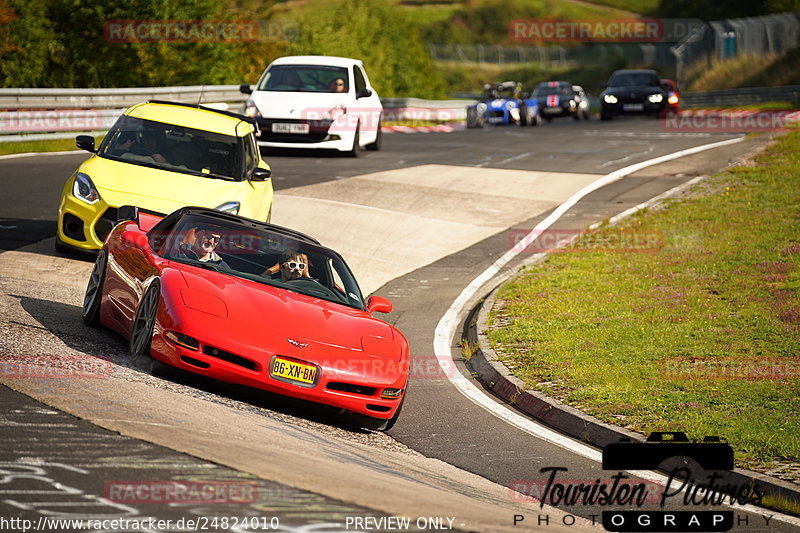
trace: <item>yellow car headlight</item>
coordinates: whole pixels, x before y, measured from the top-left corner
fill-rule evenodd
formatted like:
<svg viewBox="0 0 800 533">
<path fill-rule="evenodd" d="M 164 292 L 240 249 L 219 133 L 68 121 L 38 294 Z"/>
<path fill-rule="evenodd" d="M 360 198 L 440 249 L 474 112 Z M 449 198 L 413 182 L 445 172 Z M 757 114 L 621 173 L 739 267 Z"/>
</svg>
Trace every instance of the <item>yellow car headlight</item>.
<svg viewBox="0 0 800 533">
<path fill-rule="evenodd" d="M 84 173 L 78 172 L 75 177 L 72 192 L 75 197 L 91 205 L 95 204 L 100 200 L 100 196 L 92 181 L 88 175 Z"/>
</svg>

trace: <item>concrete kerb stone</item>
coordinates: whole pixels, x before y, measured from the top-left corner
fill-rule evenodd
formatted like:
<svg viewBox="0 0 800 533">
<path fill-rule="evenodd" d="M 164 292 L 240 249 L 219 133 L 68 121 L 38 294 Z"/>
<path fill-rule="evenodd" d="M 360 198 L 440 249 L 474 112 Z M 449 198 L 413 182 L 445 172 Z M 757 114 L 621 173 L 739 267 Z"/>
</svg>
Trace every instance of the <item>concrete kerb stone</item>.
<svg viewBox="0 0 800 533">
<path fill-rule="evenodd" d="M 503 284 L 515 276 L 502 276 L 486 297 L 477 303 L 477 316 L 474 328 L 467 324 L 465 328 L 467 338 L 478 346 L 467 362 L 477 378 L 498 397 L 527 415 L 558 431 L 599 448 L 628 437 L 634 441 L 644 441 L 644 435 L 605 423 L 538 391 L 526 390 L 523 382 L 511 374 L 508 368 L 499 360 L 488 339 L 488 314 L 494 305 L 499 290 Z M 769 496 L 788 500 L 800 505 L 800 489 L 795 484 L 757 472 L 736 468 L 724 474 L 723 479 L 738 486 L 757 485 Z M 706 178 L 701 176 L 656 197 L 651 200 L 617 215 L 609 221 L 613 225 L 642 209 L 650 207 L 668 198 L 676 196 Z M 525 262 L 525 266 L 531 266 L 544 260 L 548 254 L 543 253 L 534 259 Z M 475 309 L 469 316 L 476 316 Z"/>
</svg>

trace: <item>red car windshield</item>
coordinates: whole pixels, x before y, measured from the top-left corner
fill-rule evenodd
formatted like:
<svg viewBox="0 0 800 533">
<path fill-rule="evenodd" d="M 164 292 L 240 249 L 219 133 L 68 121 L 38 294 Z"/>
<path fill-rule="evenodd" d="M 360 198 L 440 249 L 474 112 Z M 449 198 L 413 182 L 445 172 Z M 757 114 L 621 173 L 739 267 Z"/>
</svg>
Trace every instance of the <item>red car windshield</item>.
<svg viewBox="0 0 800 533">
<path fill-rule="evenodd" d="M 360 290 L 348 267 L 336 253 L 328 249 L 283 233 L 255 227 L 248 227 L 211 216 L 196 214 L 186 214 L 168 228 L 155 227 L 149 236 L 153 252 L 168 259 L 215 271 L 221 274 L 235 276 L 363 310 L 364 304 Z"/>
</svg>

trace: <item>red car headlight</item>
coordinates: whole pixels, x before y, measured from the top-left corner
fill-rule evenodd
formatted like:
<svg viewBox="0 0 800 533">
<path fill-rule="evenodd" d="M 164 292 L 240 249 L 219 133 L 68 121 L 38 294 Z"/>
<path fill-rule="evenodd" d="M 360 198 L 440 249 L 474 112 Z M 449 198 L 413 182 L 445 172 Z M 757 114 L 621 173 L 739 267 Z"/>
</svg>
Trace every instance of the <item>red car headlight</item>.
<svg viewBox="0 0 800 533">
<path fill-rule="evenodd" d="M 199 341 L 187 335 L 172 331 L 167 331 L 164 336 L 172 343 L 194 351 L 199 350 Z"/>
</svg>

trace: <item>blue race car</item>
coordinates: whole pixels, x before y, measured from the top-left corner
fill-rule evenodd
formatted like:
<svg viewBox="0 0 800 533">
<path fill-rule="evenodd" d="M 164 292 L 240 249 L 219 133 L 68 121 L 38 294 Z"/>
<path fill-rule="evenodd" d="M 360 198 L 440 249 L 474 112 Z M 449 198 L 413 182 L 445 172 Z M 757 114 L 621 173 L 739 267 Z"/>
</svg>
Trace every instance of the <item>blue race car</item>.
<svg viewBox="0 0 800 533">
<path fill-rule="evenodd" d="M 512 124 L 536 126 L 540 124 L 542 119 L 539 110 L 539 106 L 536 99 L 527 97 L 522 91 L 522 85 L 513 81 L 508 81 L 501 83 L 485 84 L 482 99 L 467 108 L 467 128 L 481 128 L 488 124 L 493 125 L 507 125 Z"/>
</svg>

